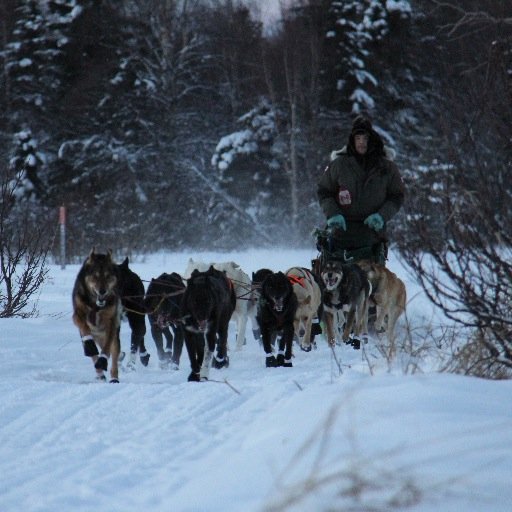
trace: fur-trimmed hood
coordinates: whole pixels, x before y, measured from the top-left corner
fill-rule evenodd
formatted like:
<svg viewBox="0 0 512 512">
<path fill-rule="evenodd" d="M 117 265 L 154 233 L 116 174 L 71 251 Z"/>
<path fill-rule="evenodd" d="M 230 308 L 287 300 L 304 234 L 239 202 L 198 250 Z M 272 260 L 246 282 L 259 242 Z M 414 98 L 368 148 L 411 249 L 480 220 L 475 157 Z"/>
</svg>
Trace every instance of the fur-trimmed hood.
<svg viewBox="0 0 512 512">
<path fill-rule="evenodd" d="M 340 156 L 348 154 L 348 150 L 346 145 L 340 149 L 332 151 L 330 155 L 330 161 L 334 160 Z M 395 150 L 388 146 L 384 145 L 384 154 L 385 158 L 386 158 L 393 161 L 395 159 L 396 155 L 396 154 Z"/>
</svg>

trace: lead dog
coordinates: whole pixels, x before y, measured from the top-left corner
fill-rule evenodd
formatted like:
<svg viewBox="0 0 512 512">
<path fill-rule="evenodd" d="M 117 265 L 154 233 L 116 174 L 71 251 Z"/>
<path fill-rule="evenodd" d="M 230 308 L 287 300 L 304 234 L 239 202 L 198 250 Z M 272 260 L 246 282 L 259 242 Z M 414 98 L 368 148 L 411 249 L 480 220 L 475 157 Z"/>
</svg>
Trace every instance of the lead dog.
<svg viewBox="0 0 512 512">
<path fill-rule="evenodd" d="M 238 264 L 232 261 L 213 263 L 206 263 L 195 261 L 190 257 L 184 276 L 186 278 L 190 277 L 194 269 L 196 269 L 201 272 L 207 271 L 212 264 L 215 269 L 225 273 L 232 283 L 236 297 L 236 307 L 233 313 L 233 320 L 236 320 L 237 325 L 236 346 L 238 350 L 246 343 L 245 334 L 250 305 L 251 283 L 249 276 L 244 272 Z"/>
<path fill-rule="evenodd" d="M 92 359 L 98 380 L 106 380 L 104 373 L 108 368 L 108 361 L 111 356 L 110 382 L 118 382 L 118 361 L 120 350 L 119 334 L 122 306 L 118 286 L 118 270 L 112 259 L 111 251 L 105 254 L 96 253 L 93 248 L 81 268 L 76 278 L 72 294 L 73 314 L 73 322 L 78 327 L 83 344 L 84 354 Z M 99 346 L 101 353 L 97 351 Z"/>
<path fill-rule="evenodd" d="M 217 270 L 211 265 L 207 272 L 193 271 L 191 276 L 187 281 L 187 286 L 183 296 L 181 307 L 181 314 L 185 330 L 185 341 L 190 360 L 192 371 L 188 378 L 189 381 L 208 380 L 209 371 L 216 345 L 217 349 L 213 364 L 217 368 L 227 367 L 229 363 L 227 352 L 228 325 L 236 304 L 236 297 L 231 283 L 224 273 Z"/>
<path fill-rule="evenodd" d="M 178 369 L 184 340 L 183 326 L 181 322 L 181 313 L 180 308 L 185 289 L 185 284 L 179 274 L 174 272 L 170 274 L 164 273 L 157 277 L 152 279 L 148 287 L 145 299 L 145 307 L 148 313 L 148 317 L 151 328 L 151 333 L 156 346 L 161 369 L 169 368 Z M 164 336 L 166 341 L 165 349 L 163 342 Z"/>
<path fill-rule="evenodd" d="M 311 351 L 312 345 L 312 329 L 313 319 L 318 317 L 318 311 L 321 305 L 322 299 L 320 286 L 317 283 L 311 271 L 302 267 L 293 267 L 286 271 L 286 275 L 292 284 L 293 290 L 297 298 L 298 304 L 295 315 L 294 324 L 294 330 L 300 346 L 303 351 Z"/>
<path fill-rule="evenodd" d="M 375 330 L 378 332 L 385 332 L 389 343 L 389 354 L 392 358 L 395 353 L 395 328 L 398 318 L 405 312 L 406 304 L 406 289 L 402 280 L 392 272 L 382 265 L 366 260 L 358 262 L 359 266 L 365 271 L 372 286 L 372 293 L 370 299 L 377 307 L 377 317 L 375 323 Z"/>
<path fill-rule="evenodd" d="M 257 320 L 261 331 L 263 347 L 266 355 L 266 367 L 274 367 L 279 366 L 292 367 L 292 349 L 294 330 L 294 321 L 298 303 L 291 284 L 285 274 L 281 272 L 275 273 L 271 272 L 264 280 L 261 286 L 258 307 Z M 274 335 L 281 333 L 277 358 L 273 355 L 271 343 Z"/>
<path fill-rule="evenodd" d="M 321 271 L 321 275 L 325 288 L 323 295 L 324 319 L 327 332 L 327 340 L 330 346 L 334 345 L 336 338 L 334 331 L 334 322 L 337 314 L 342 310 L 346 311 L 345 325 L 343 329 L 342 339 L 344 343 L 350 344 L 356 349 L 360 348 L 361 337 L 367 339 L 368 322 L 368 303 L 370 292 L 370 284 L 364 271 L 355 264 L 343 264 L 336 260 L 326 261 Z"/>
</svg>

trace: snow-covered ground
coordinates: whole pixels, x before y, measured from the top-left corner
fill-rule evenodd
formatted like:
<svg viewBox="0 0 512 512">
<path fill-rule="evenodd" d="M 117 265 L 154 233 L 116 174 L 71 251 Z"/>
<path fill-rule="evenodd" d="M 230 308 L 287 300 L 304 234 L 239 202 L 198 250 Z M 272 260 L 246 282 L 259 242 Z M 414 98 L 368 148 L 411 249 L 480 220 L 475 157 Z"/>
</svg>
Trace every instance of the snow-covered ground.
<svg viewBox="0 0 512 512">
<path fill-rule="evenodd" d="M 40 296 L 37 319 L 0 319 L 0 512 L 106 512 L 239 512 L 281 510 L 316 512 L 325 510 L 380 511 L 400 510 L 456 512 L 494 512 L 511 510 L 512 498 L 512 381 L 496 382 L 426 371 L 404 376 L 399 363 L 390 371 L 369 344 L 373 376 L 362 353 L 346 347 L 336 349 L 344 371 L 341 375 L 331 351 L 321 338 L 317 350 L 307 353 L 294 348 L 294 368 L 265 368 L 263 352 L 247 328 L 248 344 L 239 351 L 235 351 L 234 332 L 230 331 L 230 368 L 210 371 L 211 382 L 188 384 L 189 364 L 185 348 L 179 371 L 160 371 L 151 335 L 145 342 L 152 355 L 149 366 L 120 374 L 121 384 L 96 383 L 90 359 L 84 357 L 78 333 L 71 320 L 71 290 L 79 266 L 73 265 L 63 270 L 54 265 Z M 133 262 L 132 267 L 146 281 L 164 271 L 183 272 L 190 256 L 205 261 L 237 261 L 248 274 L 261 267 L 283 270 L 295 265 L 309 266 L 314 251 L 275 250 L 224 254 L 202 253 L 158 254 Z M 406 281 L 409 295 L 408 319 L 415 323 L 435 321 L 431 306 L 394 256 L 388 266 Z M 129 350 L 129 327 L 122 323 L 122 349 Z"/>
</svg>

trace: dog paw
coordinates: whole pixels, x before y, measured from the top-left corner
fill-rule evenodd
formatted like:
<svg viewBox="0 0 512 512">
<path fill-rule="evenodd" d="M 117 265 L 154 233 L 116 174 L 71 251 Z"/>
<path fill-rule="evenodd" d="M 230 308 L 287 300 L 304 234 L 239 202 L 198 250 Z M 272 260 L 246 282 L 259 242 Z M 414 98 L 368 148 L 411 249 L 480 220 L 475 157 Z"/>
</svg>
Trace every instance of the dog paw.
<svg viewBox="0 0 512 512">
<path fill-rule="evenodd" d="M 267 368 L 276 367 L 278 366 L 277 363 L 275 356 L 271 355 L 266 357 L 266 366 Z"/>
<path fill-rule="evenodd" d="M 97 370 L 101 370 L 106 371 L 108 367 L 108 360 L 106 356 L 104 355 L 100 355 L 97 360 L 94 366 Z"/>
<path fill-rule="evenodd" d="M 126 364 L 125 369 L 127 371 L 133 372 L 131 371 L 136 371 L 136 362 L 133 360 L 131 360 Z"/>
<path fill-rule="evenodd" d="M 302 350 L 306 352 L 310 352 L 312 350 L 312 346 L 310 345 L 303 345 L 301 344 L 300 346 L 301 350 Z"/>
<path fill-rule="evenodd" d="M 140 360 L 143 365 L 143 366 L 147 367 L 149 362 L 150 356 L 151 355 L 147 352 L 145 352 L 140 354 Z"/>
<path fill-rule="evenodd" d="M 119 383 L 119 380 L 117 378 L 114 378 L 110 379 L 109 383 Z"/>
<path fill-rule="evenodd" d="M 359 350 L 361 346 L 361 341 L 357 338 L 353 338 L 351 341 L 351 343 L 352 347 L 356 350 Z"/>
<path fill-rule="evenodd" d="M 199 373 L 191 372 L 188 377 L 188 382 L 199 382 L 201 381 Z"/>
<path fill-rule="evenodd" d="M 311 334 L 314 335 L 318 335 L 322 334 L 322 328 L 320 324 L 321 323 L 313 323 L 312 326 Z"/>
<path fill-rule="evenodd" d="M 161 370 L 165 370 L 169 369 L 170 365 L 170 361 L 168 359 L 164 359 L 159 361 L 159 367 Z"/>
<path fill-rule="evenodd" d="M 218 359 L 216 355 L 212 360 L 212 367 L 218 369 L 225 368 L 223 367 L 228 368 L 229 366 L 229 359 L 227 356 L 221 359 Z"/>
<path fill-rule="evenodd" d="M 102 375 L 98 374 L 95 379 L 97 380 L 95 381 L 102 382 L 106 382 L 106 379 L 105 375 L 101 374 Z"/>
<path fill-rule="evenodd" d="M 285 359 L 284 354 L 278 354 L 276 360 L 276 366 L 280 366 L 278 367 L 284 366 L 285 362 Z"/>
</svg>

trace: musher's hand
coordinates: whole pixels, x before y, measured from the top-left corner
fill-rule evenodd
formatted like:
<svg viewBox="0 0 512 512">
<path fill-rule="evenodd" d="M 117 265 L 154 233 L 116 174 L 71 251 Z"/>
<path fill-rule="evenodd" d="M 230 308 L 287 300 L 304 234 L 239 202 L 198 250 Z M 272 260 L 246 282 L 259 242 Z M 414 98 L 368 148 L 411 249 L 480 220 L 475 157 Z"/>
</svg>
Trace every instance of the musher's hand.
<svg viewBox="0 0 512 512">
<path fill-rule="evenodd" d="M 383 229 L 385 223 L 383 218 L 379 213 L 375 213 L 370 215 L 365 219 L 364 224 L 368 225 L 370 228 L 376 231 L 379 231 Z"/>
<path fill-rule="evenodd" d="M 338 214 L 331 217 L 327 220 L 327 225 L 329 229 L 335 229 L 333 228 L 340 229 L 346 231 L 346 223 L 345 219 L 342 214 Z"/>
</svg>

